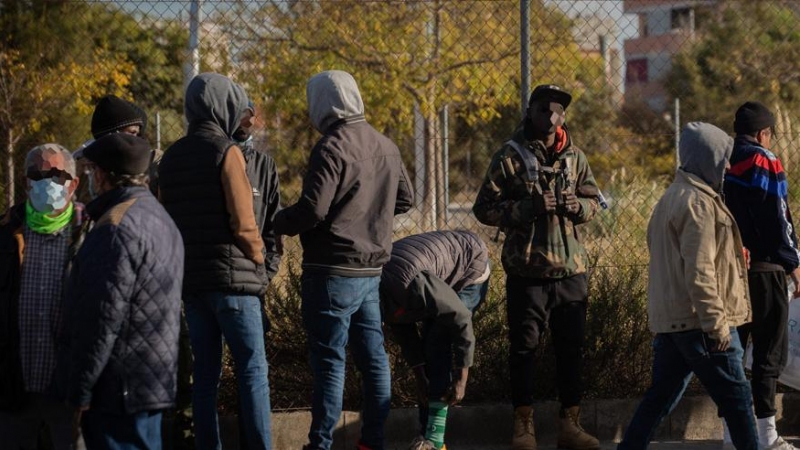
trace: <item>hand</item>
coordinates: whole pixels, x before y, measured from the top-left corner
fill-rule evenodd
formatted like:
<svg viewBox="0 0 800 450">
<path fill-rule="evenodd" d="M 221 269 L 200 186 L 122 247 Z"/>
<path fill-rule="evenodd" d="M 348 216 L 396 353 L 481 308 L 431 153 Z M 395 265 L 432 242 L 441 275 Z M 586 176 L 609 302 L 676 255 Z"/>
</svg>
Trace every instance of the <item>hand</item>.
<svg viewBox="0 0 800 450">
<path fill-rule="evenodd" d="M 580 202 L 575 194 L 570 192 L 564 195 L 565 204 L 565 208 L 567 212 L 573 214 L 577 214 L 580 212 L 581 206 Z"/>
<path fill-rule="evenodd" d="M 465 395 L 466 385 L 467 384 L 469 368 L 465 367 L 463 368 L 455 369 L 453 373 L 453 380 L 451 385 L 446 394 L 441 400 L 445 402 L 450 406 L 454 406 L 462 401 Z"/>
<path fill-rule="evenodd" d="M 789 300 L 791 300 L 795 298 L 800 297 L 800 268 L 796 268 L 790 275 L 790 277 L 794 283 L 794 287 L 795 287 L 794 291 L 791 296 L 793 297 Z"/>
<path fill-rule="evenodd" d="M 746 265 L 746 269 L 749 270 L 750 268 L 751 262 L 751 258 L 749 250 L 745 247 L 743 247 L 743 253 Z"/>
<path fill-rule="evenodd" d="M 429 381 L 425 373 L 425 365 L 420 365 L 413 368 L 416 383 L 416 394 L 418 403 L 427 407 L 428 401 Z"/>
<path fill-rule="evenodd" d="M 731 334 L 727 334 L 725 337 L 713 340 L 715 343 L 714 347 L 710 350 L 717 352 L 723 352 L 727 351 L 731 344 L 732 337 Z"/>
<path fill-rule="evenodd" d="M 534 212 L 538 215 L 539 214 L 551 213 L 555 211 L 557 206 L 556 198 L 552 190 L 548 190 L 543 192 L 541 196 L 540 196 L 535 193 L 533 195 Z"/>
<path fill-rule="evenodd" d="M 81 421 L 83 412 L 84 412 L 90 408 L 87 404 L 86 406 L 76 407 L 73 412 L 72 427 L 72 441 L 73 445 L 77 448 L 77 444 L 80 438 L 81 434 Z"/>
</svg>

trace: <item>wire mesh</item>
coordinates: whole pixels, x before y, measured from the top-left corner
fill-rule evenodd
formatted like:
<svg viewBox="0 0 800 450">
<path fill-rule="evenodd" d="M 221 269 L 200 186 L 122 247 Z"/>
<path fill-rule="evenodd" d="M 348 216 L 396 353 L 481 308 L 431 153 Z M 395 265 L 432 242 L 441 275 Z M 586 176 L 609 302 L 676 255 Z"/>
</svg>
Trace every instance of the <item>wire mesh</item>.
<svg viewBox="0 0 800 450">
<path fill-rule="evenodd" d="M 319 135 L 311 127 L 306 111 L 305 81 L 316 72 L 335 68 L 350 71 L 359 83 L 368 120 L 398 144 L 415 185 L 416 207 L 396 220 L 395 238 L 432 229 L 469 229 L 479 231 L 491 246 L 497 282 L 492 288 L 495 297 L 504 296 L 495 230 L 479 225 L 470 210 L 491 156 L 521 122 L 520 2 L 515 0 L 453 0 L 95 1 L 32 1 L 0 0 L 0 124 L 3 160 L 1 189 L 4 208 L 25 198 L 25 182 L 19 169 L 28 149 L 44 142 L 57 142 L 74 149 L 89 138 L 93 103 L 104 94 L 115 94 L 139 104 L 148 114 L 147 138 L 160 152 L 184 134 L 183 88 L 195 70 L 221 72 L 244 86 L 262 118 L 255 145 L 272 154 L 279 168 L 283 204 L 292 204 L 298 197 L 307 157 Z M 584 151 L 610 206 L 582 228 L 594 269 L 626 270 L 647 265 L 646 225 L 654 205 L 676 169 L 676 128 L 690 121 L 703 119 L 731 132 L 735 107 L 748 100 L 759 100 L 776 111 L 778 137 L 773 149 L 788 170 L 791 199 L 797 198 L 797 118 L 800 111 L 800 27 L 800 3 L 793 1 L 748 2 L 701 0 L 531 1 L 530 6 L 530 76 L 532 84 L 555 83 L 572 93 L 574 99 L 566 115 L 573 142 Z M 278 286 L 290 267 L 300 266 L 299 242 L 289 239 Z M 193 18 L 198 34 L 189 36 Z"/>
</svg>

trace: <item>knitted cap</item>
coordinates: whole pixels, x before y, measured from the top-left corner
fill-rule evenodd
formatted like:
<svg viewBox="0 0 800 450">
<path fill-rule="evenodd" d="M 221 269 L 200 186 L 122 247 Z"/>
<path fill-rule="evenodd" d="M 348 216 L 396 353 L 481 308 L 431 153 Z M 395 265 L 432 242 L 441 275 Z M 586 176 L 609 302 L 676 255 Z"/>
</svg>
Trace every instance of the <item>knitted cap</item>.
<svg viewBox="0 0 800 450">
<path fill-rule="evenodd" d="M 735 115 L 734 130 L 737 134 L 748 134 L 762 130 L 766 128 L 774 127 L 776 122 L 775 116 L 766 106 L 759 102 L 749 101 L 740 106 Z"/>
<path fill-rule="evenodd" d="M 91 131 L 94 138 L 98 138 L 131 125 L 139 125 L 141 128 L 141 134 L 144 134 L 147 121 L 146 115 L 142 109 L 130 102 L 113 95 L 107 95 L 100 99 L 95 108 L 92 118 L 91 127 Z"/>
<path fill-rule="evenodd" d="M 149 167 L 151 159 L 151 150 L 147 141 L 139 137 L 123 133 L 112 133 L 98 139 L 84 149 L 83 157 L 104 170 L 119 175 L 137 175 L 146 173 Z"/>
</svg>

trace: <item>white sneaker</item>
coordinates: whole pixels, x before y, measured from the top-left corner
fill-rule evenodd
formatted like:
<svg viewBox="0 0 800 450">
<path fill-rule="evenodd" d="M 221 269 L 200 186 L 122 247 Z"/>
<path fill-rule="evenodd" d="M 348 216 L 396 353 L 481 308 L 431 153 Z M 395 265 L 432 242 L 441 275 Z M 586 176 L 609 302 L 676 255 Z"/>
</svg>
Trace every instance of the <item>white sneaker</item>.
<svg viewBox="0 0 800 450">
<path fill-rule="evenodd" d="M 420 435 L 415 438 L 410 445 L 408 450 L 435 450 L 435 446 L 431 442 L 426 440 L 425 437 Z"/>
<path fill-rule="evenodd" d="M 785 441 L 782 437 L 778 437 L 776 441 L 771 445 L 765 448 L 765 450 L 799 450 L 790 443 Z"/>
</svg>

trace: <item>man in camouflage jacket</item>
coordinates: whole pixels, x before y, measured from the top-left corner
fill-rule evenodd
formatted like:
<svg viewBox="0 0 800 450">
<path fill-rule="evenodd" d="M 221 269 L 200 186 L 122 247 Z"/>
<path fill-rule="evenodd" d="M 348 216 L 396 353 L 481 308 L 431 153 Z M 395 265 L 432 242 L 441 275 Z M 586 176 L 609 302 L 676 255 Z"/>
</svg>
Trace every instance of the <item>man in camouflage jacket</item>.
<svg viewBox="0 0 800 450">
<path fill-rule="evenodd" d="M 507 306 L 511 354 L 509 358 L 512 390 L 512 402 L 515 409 L 513 448 L 523 450 L 536 449 L 532 410 L 534 354 L 542 332 L 549 323 L 556 355 L 558 391 L 561 402 L 559 448 L 576 449 L 600 448 L 598 440 L 581 429 L 579 422 L 579 406 L 582 393 L 581 380 L 583 343 L 587 303 L 586 251 L 581 241 L 578 226 L 592 219 L 598 208 L 598 189 L 584 153 L 572 144 L 565 122 L 565 113 L 572 96 L 555 85 L 541 85 L 531 93 L 527 114 L 520 127 L 493 157 L 473 209 L 478 220 L 487 225 L 499 227 L 506 235 L 501 260 L 507 275 Z"/>
</svg>

